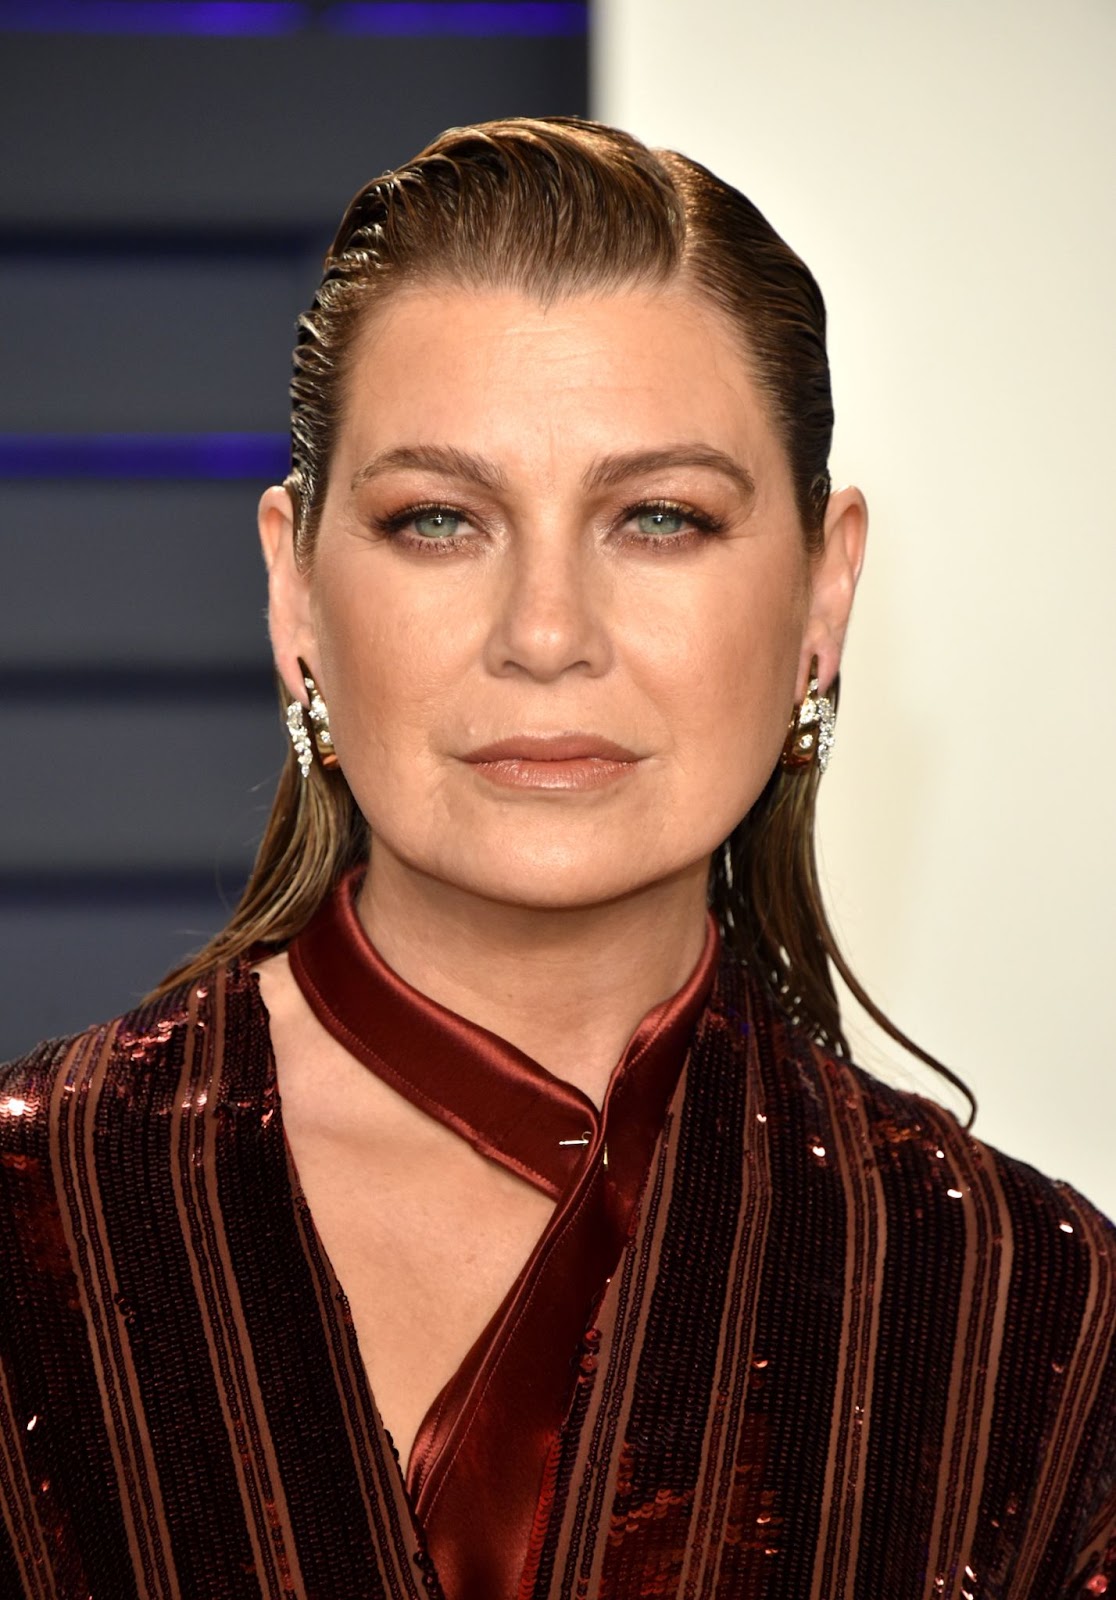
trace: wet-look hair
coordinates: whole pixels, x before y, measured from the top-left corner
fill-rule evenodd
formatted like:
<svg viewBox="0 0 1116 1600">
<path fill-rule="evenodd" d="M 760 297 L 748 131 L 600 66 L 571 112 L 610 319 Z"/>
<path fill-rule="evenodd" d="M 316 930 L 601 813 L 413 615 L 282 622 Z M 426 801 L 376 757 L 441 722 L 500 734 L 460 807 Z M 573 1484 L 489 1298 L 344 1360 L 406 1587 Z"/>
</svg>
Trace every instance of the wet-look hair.
<svg viewBox="0 0 1116 1600">
<path fill-rule="evenodd" d="M 740 350 L 787 456 L 807 555 L 820 553 L 830 484 L 828 462 L 833 425 L 824 300 L 812 273 L 745 196 L 699 164 L 671 150 L 652 150 L 628 134 L 596 122 L 559 117 L 511 119 L 448 130 L 408 163 L 368 183 L 349 204 L 328 254 L 313 305 L 299 319 L 291 386 L 291 470 L 285 482 L 295 508 L 295 558 L 310 566 L 352 366 L 364 337 L 375 339 L 374 316 L 402 289 L 513 290 L 547 304 L 567 296 L 678 285 L 715 307 L 739 336 Z M 712 858 L 708 897 L 727 946 L 763 980 L 785 1013 L 815 1041 L 839 1055 L 849 1054 L 832 970 L 885 1032 L 972 1097 L 961 1081 L 897 1029 L 864 991 L 837 945 L 822 901 L 814 848 L 817 764 L 803 771 L 775 770 L 754 806 Z M 300 931 L 343 873 L 368 857 L 369 831 L 342 773 L 315 764 L 305 781 L 290 750 L 252 874 L 230 923 L 197 956 L 171 974 L 161 988 L 201 975 L 216 959 L 237 956 L 259 942 L 280 945 Z"/>
</svg>

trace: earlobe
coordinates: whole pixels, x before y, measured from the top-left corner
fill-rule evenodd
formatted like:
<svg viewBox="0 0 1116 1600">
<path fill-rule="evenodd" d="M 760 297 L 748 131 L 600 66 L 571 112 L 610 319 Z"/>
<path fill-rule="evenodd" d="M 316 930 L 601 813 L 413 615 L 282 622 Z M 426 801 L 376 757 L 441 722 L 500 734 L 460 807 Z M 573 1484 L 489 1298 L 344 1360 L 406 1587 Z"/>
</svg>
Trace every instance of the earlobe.
<svg viewBox="0 0 1116 1600">
<path fill-rule="evenodd" d="M 258 509 L 258 526 L 268 577 L 268 613 L 269 631 L 275 665 L 293 699 L 304 700 L 306 694 L 298 658 L 316 659 L 308 577 L 295 560 L 294 536 L 294 510 L 290 495 L 281 486 L 274 486 L 263 492 Z"/>
<path fill-rule="evenodd" d="M 826 511 L 823 550 L 815 560 L 811 578 L 811 600 L 799 666 L 799 691 L 804 692 L 812 657 L 817 656 L 819 682 L 822 692 L 826 692 L 838 673 L 844 641 L 856 586 L 862 569 L 867 534 L 868 512 L 863 494 L 854 486 L 831 493 Z"/>
</svg>

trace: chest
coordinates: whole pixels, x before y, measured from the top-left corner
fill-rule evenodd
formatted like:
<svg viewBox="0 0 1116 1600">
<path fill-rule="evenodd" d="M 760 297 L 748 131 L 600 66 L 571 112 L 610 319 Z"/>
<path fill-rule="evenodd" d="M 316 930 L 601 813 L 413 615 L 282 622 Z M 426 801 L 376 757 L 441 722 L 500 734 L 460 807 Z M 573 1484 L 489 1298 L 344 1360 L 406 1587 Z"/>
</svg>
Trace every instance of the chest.
<svg viewBox="0 0 1116 1600">
<path fill-rule="evenodd" d="M 315 1228 L 348 1303 L 371 1391 L 404 1464 L 423 1418 L 509 1292 L 549 1219 L 554 1205 L 546 1196 L 474 1152 L 458 1135 L 423 1115 L 332 1044 L 319 1041 L 312 1061 L 286 1055 L 279 1076 L 286 1144 Z"/>
</svg>

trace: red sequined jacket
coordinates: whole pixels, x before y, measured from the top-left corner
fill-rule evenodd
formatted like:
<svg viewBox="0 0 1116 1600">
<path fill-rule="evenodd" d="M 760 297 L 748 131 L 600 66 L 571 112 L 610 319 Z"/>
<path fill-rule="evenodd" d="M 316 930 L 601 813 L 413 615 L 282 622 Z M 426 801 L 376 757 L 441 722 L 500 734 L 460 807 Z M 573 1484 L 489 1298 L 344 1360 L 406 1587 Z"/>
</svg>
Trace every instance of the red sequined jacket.
<svg viewBox="0 0 1116 1600">
<path fill-rule="evenodd" d="M 449 1600 L 572 1600 L 576 1597 L 762 1597 L 771 1600 L 1062 1600 L 1116 1592 L 1116 1245 L 1112 1227 L 1073 1191 L 975 1142 L 933 1103 L 889 1088 L 804 1041 L 741 972 L 723 960 L 658 1114 L 629 1212 L 615 1206 L 597 1136 L 571 1169 L 555 1217 L 470 1378 L 473 1410 L 500 1402 L 476 1455 L 452 1442 L 445 1494 L 433 1502 L 407 1482 L 377 1414 L 343 1292 L 315 1231 L 284 1136 L 266 1013 L 246 962 L 75 1040 L 46 1045 L 0 1072 L 0 1596 L 34 1599 L 363 1600 L 445 1593 Z M 596 1207 L 624 1223 L 590 1297 L 559 1308 L 533 1390 L 530 1366 L 499 1361 L 545 1275 L 556 1233 Z"/>
</svg>

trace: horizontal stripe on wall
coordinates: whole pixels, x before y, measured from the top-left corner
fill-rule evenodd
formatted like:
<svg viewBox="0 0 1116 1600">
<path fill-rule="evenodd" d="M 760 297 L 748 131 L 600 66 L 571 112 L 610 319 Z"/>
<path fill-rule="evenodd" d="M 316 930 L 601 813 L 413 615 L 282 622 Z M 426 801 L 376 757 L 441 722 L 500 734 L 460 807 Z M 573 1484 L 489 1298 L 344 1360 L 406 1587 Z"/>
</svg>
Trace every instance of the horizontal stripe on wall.
<svg viewBox="0 0 1116 1600">
<path fill-rule="evenodd" d="M 455 36 L 460 37 L 557 37 L 584 34 L 588 26 L 587 5 L 579 0 L 435 0 L 432 4 L 409 0 L 356 0 L 322 9 L 303 4 L 264 0 L 0 0 L 0 31 L 44 33 L 190 35 L 221 37 L 288 35 L 310 29 L 377 37 Z"/>
<path fill-rule="evenodd" d="M 0 479 L 88 479 L 223 480 L 248 479 L 281 481 L 290 469 L 289 442 L 284 434 L 250 432 L 230 432 L 181 435 L 112 433 L 80 435 L 24 434 L 14 433 L 0 434 Z"/>
<path fill-rule="evenodd" d="M 95 661 L 60 665 L 9 666 L 5 673 L 5 693 L 18 699 L 21 705 L 63 703 L 68 705 L 113 702 L 135 704 L 156 702 L 162 707 L 203 699 L 209 703 L 271 706 L 277 699 L 275 671 L 265 662 L 258 666 L 239 666 L 234 670 L 202 663 L 168 664 L 164 663 Z"/>
<path fill-rule="evenodd" d="M 323 261 L 332 233 L 323 227 L 281 227 L 274 224 L 254 224 L 249 220 L 239 225 L 226 221 L 210 225 L 201 220 L 183 225 L 169 218 L 144 226 L 123 226 L 92 221 L 76 225 L 67 218 L 47 219 L 31 225 L 13 225 L 0 215 L 0 259 L 73 258 L 80 266 L 91 260 L 144 260 L 162 264 L 170 260 L 250 259 L 270 263 L 281 257 L 316 265 Z"/>
<path fill-rule="evenodd" d="M 533 3 L 529 0 L 515 0 L 511 3 L 414 3 L 378 3 L 374 0 L 356 0 L 336 5 L 324 14 L 325 27 L 343 33 L 404 37 L 440 34 L 479 37 L 543 36 L 573 36 L 587 32 L 587 5 L 570 0 L 552 0 L 548 3 Z"/>
<path fill-rule="evenodd" d="M 36 906 L 59 913 L 73 910 L 93 912 L 99 907 L 155 906 L 177 900 L 217 901 L 229 911 L 236 902 L 248 877 L 246 865 L 232 870 L 209 866 L 174 868 L 91 867 L 71 866 L 58 870 L 48 862 L 29 866 L 0 865 L 0 913 Z"/>
</svg>

